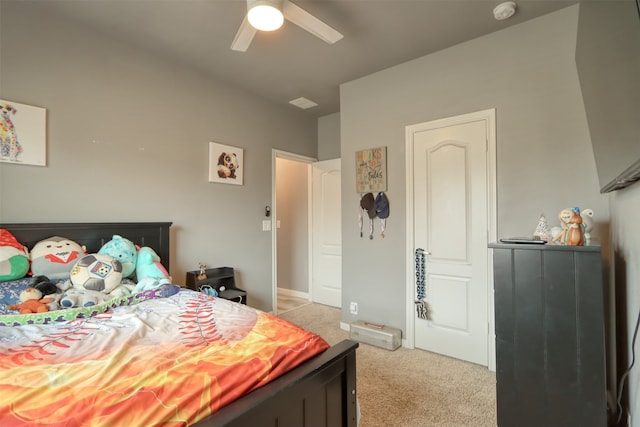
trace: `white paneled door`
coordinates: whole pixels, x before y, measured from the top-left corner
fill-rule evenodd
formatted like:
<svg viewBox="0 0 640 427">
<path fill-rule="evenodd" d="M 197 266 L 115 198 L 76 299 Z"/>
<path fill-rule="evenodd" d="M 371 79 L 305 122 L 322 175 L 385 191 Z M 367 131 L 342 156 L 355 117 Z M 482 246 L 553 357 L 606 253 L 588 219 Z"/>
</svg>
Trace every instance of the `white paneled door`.
<svg viewBox="0 0 640 427">
<path fill-rule="evenodd" d="M 423 320 L 414 309 L 414 344 L 419 348 L 487 366 L 488 362 L 488 242 L 488 179 L 487 169 L 488 125 L 486 119 L 461 116 L 458 120 L 426 123 L 409 127 L 407 137 L 413 140 L 413 238 L 415 247 L 425 249 L 424 281 L 425 301 L 429 308 L 429 318 Z M 417 299 L 417 287 L 414 287 L 414 299 Z"/>
<path fill-rule="evenodd" d="M 312 163 L 312 217 L 311 285 L 312 301 L 336 307 L 341 307 L 341 274 L 342 270 L 341 213 L 341 159 L 336 159 Z"/>
</svg>

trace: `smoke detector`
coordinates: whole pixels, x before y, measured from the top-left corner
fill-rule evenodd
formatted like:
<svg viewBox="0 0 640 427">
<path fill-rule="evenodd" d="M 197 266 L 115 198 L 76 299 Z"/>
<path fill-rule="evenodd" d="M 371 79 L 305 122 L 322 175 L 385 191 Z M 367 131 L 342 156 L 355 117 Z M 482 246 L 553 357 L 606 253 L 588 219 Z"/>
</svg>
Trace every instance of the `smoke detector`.
<svg viewBox="0 0 640 427">
<path fill-rule="evenodd" d="M 516 10 L 516 3 L 512 1 L 508 1 L 500 4 L 494 8 L 493 13 L 496 20 L 504 20 L 509 18 L 515 14 Z"/>
</svg>

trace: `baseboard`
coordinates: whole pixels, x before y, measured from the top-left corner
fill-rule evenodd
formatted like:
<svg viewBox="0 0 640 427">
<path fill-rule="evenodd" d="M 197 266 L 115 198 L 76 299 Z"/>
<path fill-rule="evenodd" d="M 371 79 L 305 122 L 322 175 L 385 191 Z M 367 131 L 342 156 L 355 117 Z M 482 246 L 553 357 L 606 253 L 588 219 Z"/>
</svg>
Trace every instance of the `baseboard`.
<svg viewBox="0 0 640 427">
<path fill-rule="evenodd" d="M 279 295 L 292 297 L 301 298 L 305 299 L 310 301 L 310 297 L 308 292 L 297 291 L 292 289 L 282 288 L 278 287 L 277 291 Z"/>
</svg>

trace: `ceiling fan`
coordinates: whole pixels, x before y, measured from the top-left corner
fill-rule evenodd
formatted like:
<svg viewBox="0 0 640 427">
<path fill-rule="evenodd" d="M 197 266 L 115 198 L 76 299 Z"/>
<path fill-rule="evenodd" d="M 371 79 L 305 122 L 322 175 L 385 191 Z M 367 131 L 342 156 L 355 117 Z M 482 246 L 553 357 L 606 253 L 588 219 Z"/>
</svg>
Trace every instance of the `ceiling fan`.
<svg viewBox="0 0 640 427">
<path fill-rule="evenodd" d="M 253 38 L 258 30 L 267 31 L 271 31 L 280 28 L 285 18 L 295 24 L 319 38 L 327 43 L 332 44 L 343 38 L 343 35 L 328 25 L 318 19 L 303 9 L 288 0 L 247 0 L 247 12 L 231 46 L 232 50 L 244 52 L 247 50 Z M 267 24 L 261 24 L 259 21 L 261 14 L 267 15 L 267 19 L 272 18 Z"/>
</svg>

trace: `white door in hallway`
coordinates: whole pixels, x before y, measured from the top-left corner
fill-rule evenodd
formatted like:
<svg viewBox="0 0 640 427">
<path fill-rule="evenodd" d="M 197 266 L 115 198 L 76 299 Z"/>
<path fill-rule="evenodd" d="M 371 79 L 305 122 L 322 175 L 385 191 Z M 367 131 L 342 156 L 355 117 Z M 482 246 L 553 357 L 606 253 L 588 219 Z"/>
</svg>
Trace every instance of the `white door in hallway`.
<svg viewBox="0 0 640 427">
<path fill-rule="evenodd" d="M 311 219 L 312 223 L 311 250 L 311 301 L 336 307 L 341 307 L 341 273 L 342 269 L 341 218 L 341 159 L 336 159 L 312 163 L 312 200 Z"/>
<path fill-rule="evenodd" d="M 413 138 L 413 222 L 414 246 L 425 250 L 424 278 L 425 298 L 430 314 L 428 319 L 422 319 L 414 308 L 414 341 L 416 347 L 441 354 L 487 366 L 488 362 L 488 224 L 488 174 L 487 169 L 488 121 L 470 115 L 408 127 L 407 138 Z M 417 296 L 417 285 L 415 290 L 414 301 Z"/>
</svg>

